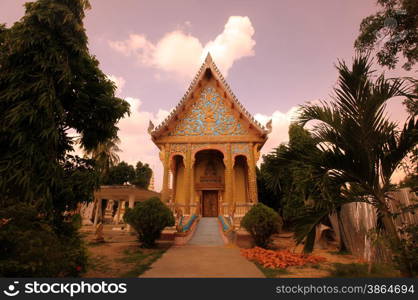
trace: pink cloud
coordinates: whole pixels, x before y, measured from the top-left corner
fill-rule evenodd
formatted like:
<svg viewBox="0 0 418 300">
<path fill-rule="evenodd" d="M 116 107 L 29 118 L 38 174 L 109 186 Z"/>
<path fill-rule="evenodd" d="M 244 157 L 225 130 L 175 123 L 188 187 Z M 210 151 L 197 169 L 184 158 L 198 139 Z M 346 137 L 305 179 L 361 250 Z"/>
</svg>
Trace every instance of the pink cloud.
<svg viewBox="0 0 418 300">
<path fill-rule="evenodd" d="M 141 34 L 131 34 L 128 39 L 120 41 L 109 41 L 109 46 L 114 50 L 124 55 L 135 57 L 139 63 L 173 75 L 183 81 L 192 78 L 209 51 L 225 77 L 227 75 L 234 62 L 244 57 L 255 55 L 254 48 L 256 43 L 253 37 L 255 31 L 248 17 L 236 16 L 231 16 L 225 25 L 223 31 L 212 40 L 203 45 L 197 37 L 185 33 L 180 29 L 165 34 L 158 42 L 154 44 Z"/>
</svg>

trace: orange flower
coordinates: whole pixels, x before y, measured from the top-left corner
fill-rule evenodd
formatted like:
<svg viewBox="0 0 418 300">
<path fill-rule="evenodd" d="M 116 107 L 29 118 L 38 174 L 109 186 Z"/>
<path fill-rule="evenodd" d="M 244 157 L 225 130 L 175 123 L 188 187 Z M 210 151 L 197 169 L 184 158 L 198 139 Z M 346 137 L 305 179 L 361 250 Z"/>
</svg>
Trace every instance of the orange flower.
<svg viewBox="0 0 418 300">
<path fill-rule="evenodd" d="M 279 268 L 283 269 L 292 266 L 302 266 L 308 264 L 315 264 L 326 261 L 326 259 L 322 257 L 318 256 L 292 253 L 287 250 L 277 251 L 271 250 L 267 250 L 259 247 L 255 247 L 251 249 L 245 249 L 241 250 L 241 254 L 249 260 L 254 261 L 260 264 L 266 268 Z"/>
</svg>

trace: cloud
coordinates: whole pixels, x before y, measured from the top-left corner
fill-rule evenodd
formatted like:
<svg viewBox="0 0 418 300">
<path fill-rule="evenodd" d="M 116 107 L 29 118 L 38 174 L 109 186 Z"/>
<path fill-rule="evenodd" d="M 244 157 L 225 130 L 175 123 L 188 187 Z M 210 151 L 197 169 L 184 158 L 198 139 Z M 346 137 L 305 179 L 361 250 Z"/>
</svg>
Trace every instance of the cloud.
<svg viewBox="0 0 418 300">
<path fill-rule="evenodd" d="M 155 144 L 151 140 L 151 138 L 147 131 L 150 119 L 155 124 L 160 124 L 169 113 L 170 112 L 160 109 L 156 114 L 142 110 L 141 109 L 142 103 L 140 99 L 130 97 L 124 98 L 131 106 L 131 115 L 121 120 L 118 124 L 119 130 L 118 135 L 121 141 L 119 148 L 123 151 L 119 153 L 120 159 L 129 163 L 135 165 L 139 160 L 150 165 L 153 169 L 156 182 L 156 189 L 159 191 L 161 187 L 162 171 L 162 165 L 159 159 L 159 150 Z"/>
<path fill-rule="evenodd" d="M 160 71 L 166 72 L 173 76 L 182 80 L 189 80 L 195 73 L 209 51 L 217 65 L 226 77 L 234 62 L 244 57 L 255 55 L 254 48 L 256 43 L 253 37 L 255 31 L 248 17 L 238 16 L 231 16 L 225 25 L 223 31 L 212 40 L 203 45 L 201 41 L 196 37 L 186 33 L 180 29 L 167 33 L 158 41 L 155 44 L 149 41 L 145 35 L 139 34 L 133 34 L 129 35 L 128 39 L 121 41 L 109 41 L 109 46 L 114 50 L 126 56 L 133 57 L 137 60 L 139 64 L 154 68 Z"/>
<path fill-rule="evenodd" d="M 124 87 L 126 82 L 124 78 L 123 77 L 119 77 L 112 75 L 107 75 L 108 79 L 114 82 L 117 88 L 116 93 L 117 96 L 120 96 L 122 91 Z"/>
<path fill-rule="evenodd" d="M 272 120 L 272 132 L 269 134 L 268 139 L 261 151 L 262 155 L 270 153 L 272 150 L 282 143 L 285 143 L 289 141 L 288 130 L 290 124 L 295 118 L 297 114 L 298 107 L 293 107 L 284 113 L 277 110 L 273 112 L 273 114 L 269 116 L 261 114 L 255 114 L 254 118 L 262 124 L 264 125 L 270 120 Z M 260 164 L 261 160 L 260 158 L 259 162 Z"/>
</svg>

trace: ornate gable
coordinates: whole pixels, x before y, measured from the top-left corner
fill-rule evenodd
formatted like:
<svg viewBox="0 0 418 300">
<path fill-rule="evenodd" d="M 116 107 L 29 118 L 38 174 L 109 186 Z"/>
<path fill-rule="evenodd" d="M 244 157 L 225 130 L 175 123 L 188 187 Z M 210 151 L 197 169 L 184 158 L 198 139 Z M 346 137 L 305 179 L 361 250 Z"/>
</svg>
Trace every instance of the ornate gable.
<svg viewBox="0 0 418 300">
<path fill-rule="evenodd" d="M 168 138 L 203 137 L 225 137 L 256 136 L 261 140 L 265 140 L 268 134 L 271 130 L 271 123 L 267 124 L 267 130 L 250 115 L 236 98 L 211 58 L 209 53 L 191 84 L 188 90 L 180 102 L 171 113 L 158 127 L 154 128 L 154 125 L 150 121 L 149 132 L 155 142 L 164 137 Z"/>
<path fill-rule="evenodd" d="M 206 86 L 202 91 L 199 98 L 197 100 L 191 107 L 189 112 L 185 115 L 183 119 L 178 122 L 173 131 L 168 134 L 170 136 L 209 136 L 232 135 L 232 136 L 249 134 L 247 130 L 234 115 L 232 109 L 226 105 L 224 100 L 214 87 Z"/>
</svg>

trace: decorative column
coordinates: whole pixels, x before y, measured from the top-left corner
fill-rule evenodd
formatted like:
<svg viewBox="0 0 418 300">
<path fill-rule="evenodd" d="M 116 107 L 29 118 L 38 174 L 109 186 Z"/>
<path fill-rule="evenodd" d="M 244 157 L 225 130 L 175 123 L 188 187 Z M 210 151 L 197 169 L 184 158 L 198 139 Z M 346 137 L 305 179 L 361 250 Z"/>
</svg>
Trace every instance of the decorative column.
<svg viewBox="0 0 418 300">
<path fill-rule="evenodd" d="M 190 174 L 190 197 L 189 195 L 190 203 L 188 204 L 195 204 L 195 191 L 194 172 L 194 166 L 195 160 L 192 153 L 191 154 Z M 189 214 L 195 213 L 191 209 L 189 205 Z"/>
<path fill-rule="evenodd" d="M 170 144 L 165 144 L 160 152 L 160 160 L 162 161 L 164 170 L 163 177 L 163 182 L 161 200 L 164 202 L 168 202 L 169 198 L 169 169 L 170 149 Z"/>
<path fill-rule="evenodd" d="M 99 196 L 99 198 L 95 197 L 96 204 L 96 208 L 94 220 L 94 224 L 92 225 L 96 226 L 99 220 L 99 213 L 101 213 L 101 206 L 102 200 Z"/>
<path fill-rule="evenodd" d="M 120 207 L 119 205 L 119 211 L 118 222 L 119 224 L 122 218 L 123 221 L 123 217 L 125 212 L 125 200 L 120 200 L 119 203 Z"/>
<path fill-rule="evenodd" d="M 116 200 L 118 204 L 117 206 L 117 210 L 115 215 L 113 219 L 113 221 L 115 224 L 119 224 L 120 219 L 121 207 L 121 200 Z"/>
<path fill-rule="evenodd" d="M 229 142 L 226 146 L 226 151 L 224 159 L 225 169 L 225 199 L 224 201 L 230 206 L 233 202 L 233 166 L 231 149 L 231 145 Z"/>
<path fill-rule="evenodd" d="M 128 203 L 129 208 L 132 208 L 130 209 L 134 208 L 135 202 L 135 195 L 133 194 L 129 194 Z M 127 227 L 127 231 L 129 232 L 131 231 L 131 227 L 128 223 Z"/>
<path fill-rule="evenodd" d="M 248 179 L 249 195 L 249 199 L 250 203 L 254 203 L 254 204 L 258 202 L 257 192 L 257 188 L 256 167 L 256 162 L 254 150 L 256 147 L 252 144 L 254 143 L 250 143 L 248 144 L 249 150 L 248 171 Z"/>
<path fill-rule="evenodd" d="M 190 203 L 191 191 L 190 187 L 191 183 L 192 164 L 191 151 L 191 144 L 187 144 L 187 149 L 185 155 L 184 168 L 185 166 L 184 173 L 184 185 L 185 208 L 185 212 L 183 213 L 187 214 L 190 213 Z"/>
<path fill-rule="evenodd" d="M 172 185 L 171 187 L 172 197 L 171 201 L 175 203 L 176 202 L 177 186 L 177 177 L 178 179 L 177 172 L 177 162 L 173 158 L 171 162 L 169 162 L 169 180 L 168 178 L 169 186 Z M 171 177 L 170 175 L 171 173 Z"/>
</svg>

